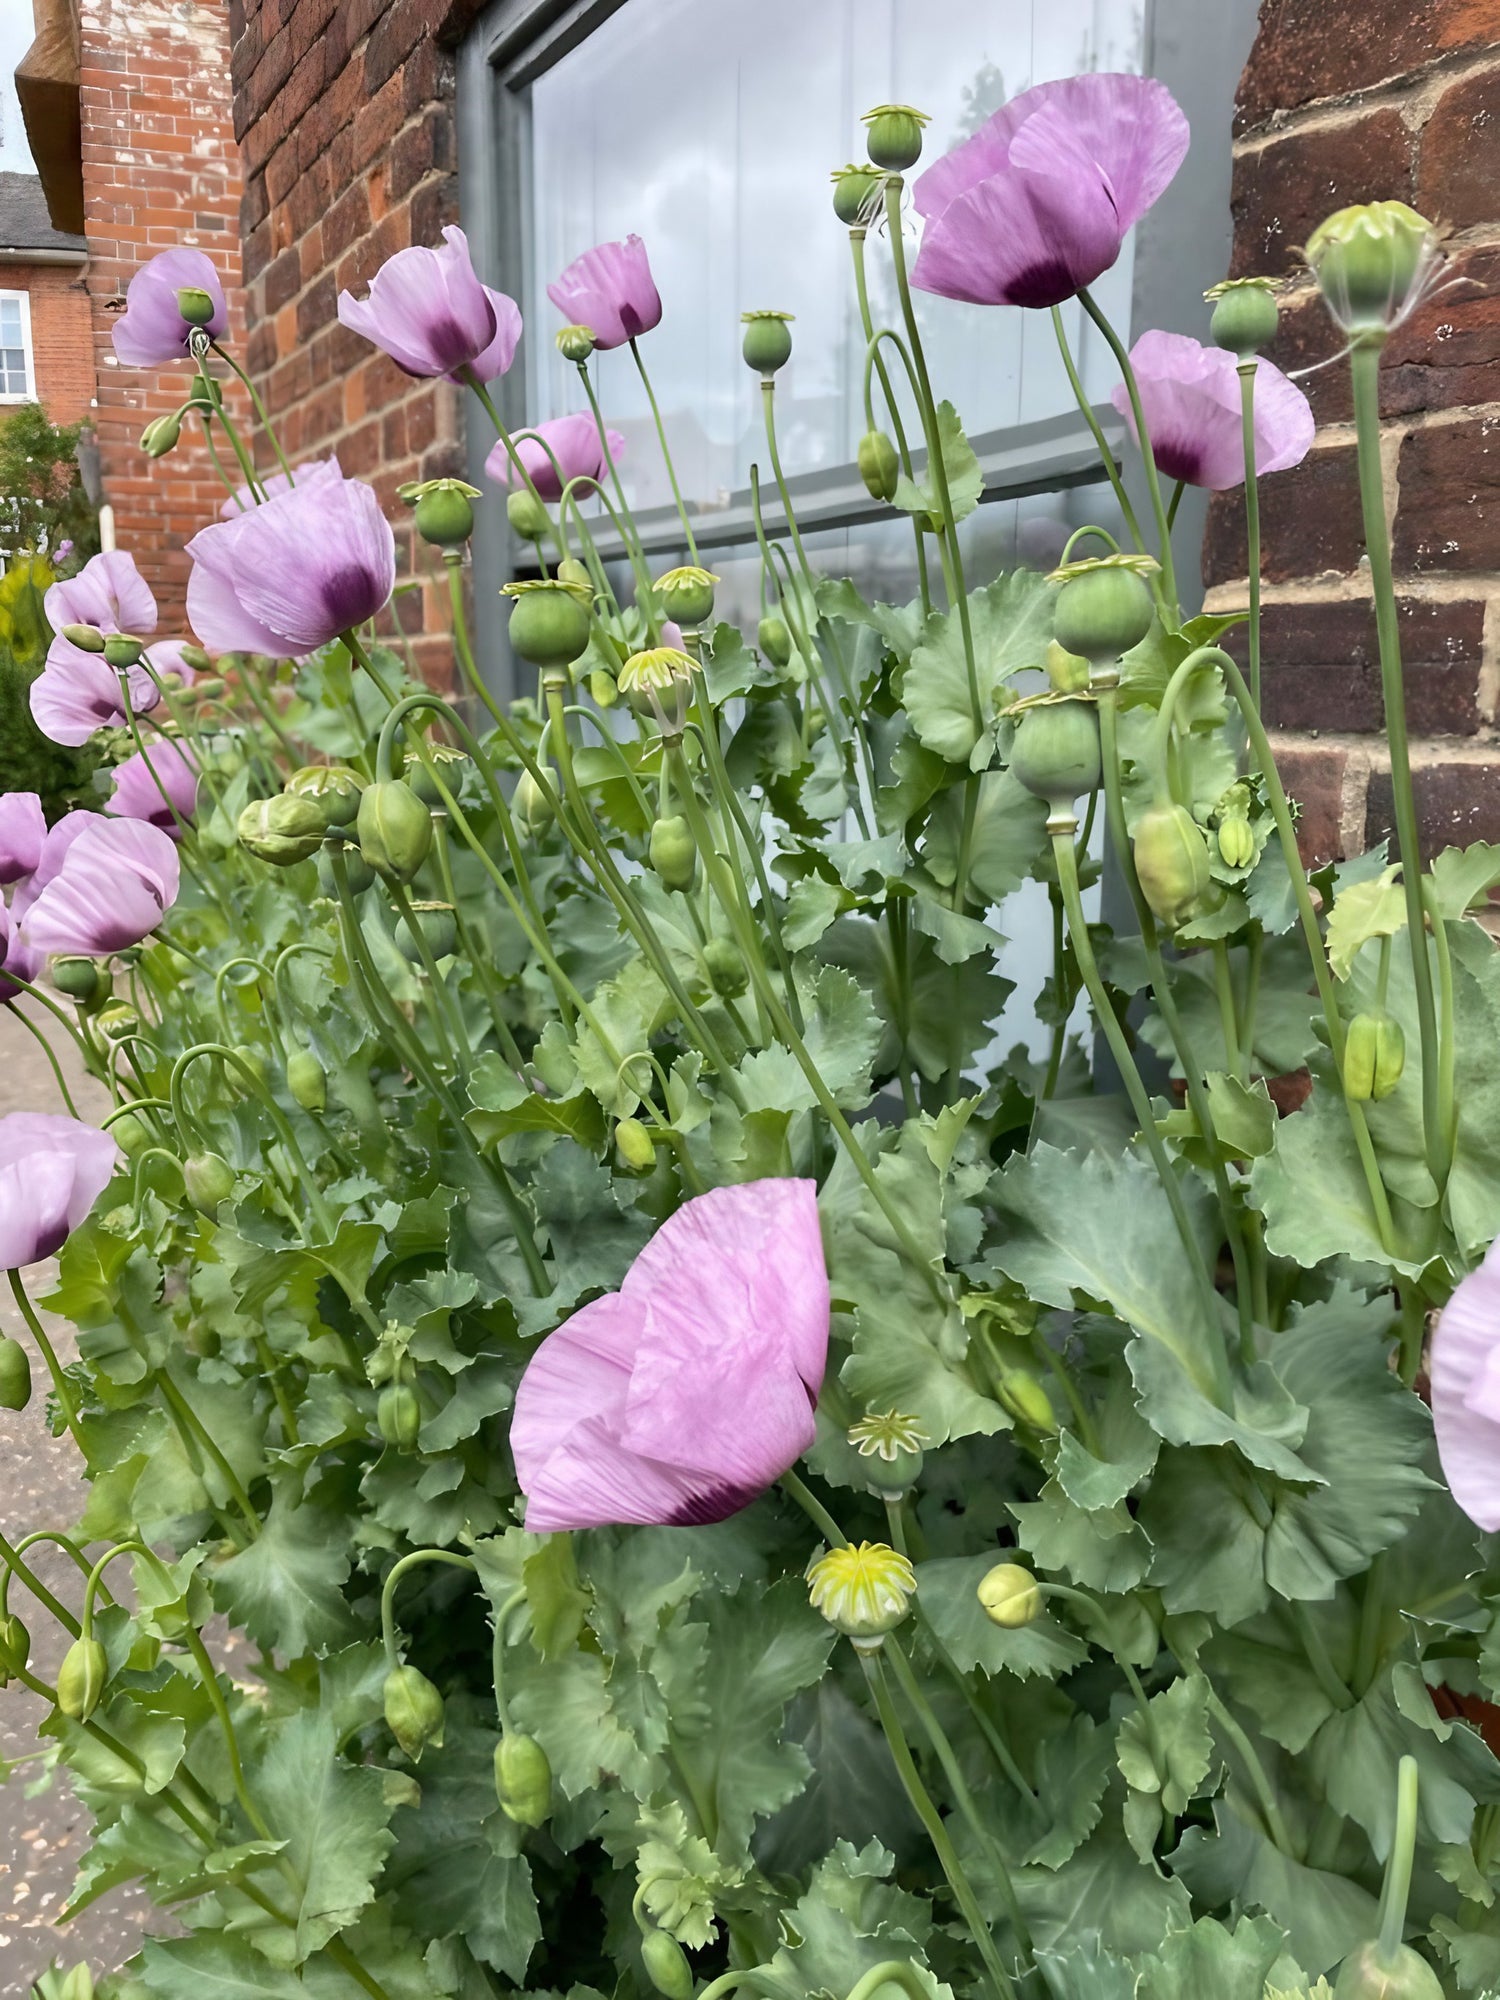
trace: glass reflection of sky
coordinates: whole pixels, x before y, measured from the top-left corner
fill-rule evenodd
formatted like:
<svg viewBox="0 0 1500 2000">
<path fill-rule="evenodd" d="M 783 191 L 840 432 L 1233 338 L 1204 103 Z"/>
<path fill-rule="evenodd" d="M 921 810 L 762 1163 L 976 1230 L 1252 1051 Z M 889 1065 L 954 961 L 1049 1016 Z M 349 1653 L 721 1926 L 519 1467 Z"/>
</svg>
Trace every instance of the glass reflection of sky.
<svg viewBox="0 0 1500 2000">
<path fill-rule="evenodd" d="M 545 281 L 588 246 L 635 231 L 645 239 L 666 311 L 661 327 L 643 341 L 685 492 L 710 508 L 747 484 L 750 460 L 765 456 L 755 381 L 739 357 L 740 312 L 754 306 L 794 312 L 795 355 L 778 382 L 778 424 L 788 473 L 848 462 L 863 426 L 862 359 L 845 232 L 831 213 L 829 170 L 862 154 L 861 110 L 895 99 L 930 111 L 927 158 L 949 148 L 1021 88 L 1083 69 L 1139 68 L 1144 0 L 643 0 L 630 0 L 532 88 L 532 271 L 526 293 L 528 410 L 535 419 L 582 407 L 581 385 L 551 345 L 561 318 L 545 295 Z M 937 393 L 953 400 L 971 433 L 1053 415 L 1071 406 L 1047 316 L 920 298 L 919 313 Z M 642 388 L 626 353 L 599 356 L 596 377 L 608 419 L 627 435 L 626 486 L 637 507 L 669 501 Z M 1075 306 L 1071 328 L 1091 396 L 1107 397 L 1115 371 Z M 885 242 L 872 233 L 867 251 L 877 323 L 899 322 Z M 1095 292 L 1118 325 L 1128 325 L 1130 246 Z"/>
</svg>

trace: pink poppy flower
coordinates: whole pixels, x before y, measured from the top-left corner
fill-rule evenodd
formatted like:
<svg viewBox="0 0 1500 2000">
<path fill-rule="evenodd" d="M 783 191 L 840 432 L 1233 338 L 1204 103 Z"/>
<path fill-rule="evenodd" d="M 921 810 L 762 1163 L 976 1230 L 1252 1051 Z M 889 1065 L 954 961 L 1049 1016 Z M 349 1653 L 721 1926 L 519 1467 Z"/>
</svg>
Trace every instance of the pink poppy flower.
<svg viewBox="0 0 1500 2000">
<path fill-rule="evenodd" d="M 32 874 L 39 864 L 47 832 L 46 820 L 39 795 L 33 792 L 14 792 L 0 795 L 0 884 L 9 884 Z"/>
<path fill-rule="evenodd" d="M 336 455 L 330 455 L 327 459 L 307 461 L 294 467 L 291 478 L 283 471 L 268 472 L 258 475 L 258 481 L 266 501 L 284 493 L 316 476 L 325 476 L 330 472 L 342 479 L 342 473 Z M 249 483 L 243 483 L 221 504 L 219 512 L 221 520 L 232 521 L 262 503 L 259 495 L 252 494 Z"/>
<path fill-rule="evenodd" d="M 206 253 L 192 248 L 177 248 L 156 254 L 134 274 L 126 290 L 127 311 L 113 324 L 111 335 L 117 359 L 128 367 L 146 367 L 189 358 L 189 340 L 194 328 L 182 315 L 177 293 L 185 288 L 206 291 L 213 304 L 213 314 L 204 330 L 214 339 L 222 338 L 228 327 L 227 306 L 218 273 Z"/>
<path fill-rule="evenodd" d="M 560 500 L 564 484 L 577 477 L 602 481 L 610 464 L 618 464 L 624 455 L 625 439 L 620 433 L 607 428 L 608 460 L 593 416 L 579 413 L 547 421 L 513 436 L 516 451 L 540 498 L 551 503 Z M 499 440 L 486 457 L 484 472 L 498 484 L 508 487 L 522 484 L 505 443 Z"/>
<path fill-rule="evenodd" d="M 750 1504 L 810 1447 L 827 1356 L 830 1295 L 812 1181 L 777 1178 L 717 1189 L 686 1202 L 647 1243 L 616 1292 L 585 1305 L 541 1343 L 516 1393 L 511 1440 L 529 1531 L 557 1531 L 616 1523 L 689 1525 L 721 1520 Z"/>
<path fill-rule="evenodd" d="M 486 383 L 508 371 L 522 332 L 521 312 L 513 299 L 482 284 L 474 270 L 464 230 L 452 225 L 443 228 L 443 248 L 413 246 L 389 256 L 376 273 L 365 302 L 346 291 L 339 294 L 337 313 L 340 323 L 363 335 L 412 376 L 465 380 L 469 373 Z"/>
<path fill-rule="evenodd" d="M 195 755 L 175 739 L 160 738 L 121 763 L 114 772 L 114 789 L 104 808 L 106 814 L 145 822 L 168 833 L 174 840 L 182 837 L 178 819 L 191 820 L 196 808 L 200 772 Z"/>
<path fill-rule="evenodd" d="M 1440 1464 L 1457 1505 L 1479 1527 L 1490 1533 L 1500 1528 L 1500 1243 L 1497 1239 L 1479 1268 L 1461 1280 L 1442 1312 L 1432 1339 L 1430 1361 L 1430 1397 Z"/>
<path fill-rule="evenodd" d="M 585 325 L 593 334 L 595 346 L 602 351 L 618 347 L 659 325 L 663 307 L 651 272 L 645 245 L 634 233 L 622 241 L 595 246 L 570 264 L 546 290 L 569 324 Z"/>
<path fill-rule="evenodd" d="M 119 725 L 128 721 L 120 674 L 98 654 L 83 652 L 60 634 L 51 642 L 43 672 L 32 682 L 28 695 L 32 716 L 43 735 L 55 743 L 75 747 L 85 744 L 101 727 Z M 160 701 L 160 691 L 153 676 L 143 664 L 126 670 L 125 681 L 131 710 L 137 715 L 149 713 Z"/>
<path fill-rule="evenodd" d="M 18 887 L 11 905 L 12 927 L 21 943 L 34 952 L 102 956 L 142 942 L 177 898 L 180 874 L 175 842 L 160 828 L 138 819 L 111 819 L 87 812 L 74 812 L 57 823 L 48 834 L 37 870 Z"/>
<path fill-rule="evenodd" d="M 1212 490 L 1224 490 L 1243 484 L 1244 472 L 1240 383 L 1235 355 L 1183 335 L 1152 329 L 1139 338 L 1130 357 L 1158 470 L 1167 477 Z M 1255 462 L 1258 477 L 1301 463 L 1311 446 L 1316 426 L 1307 397 L 1274 364 L 1262 357 L 1257 360 L 1254 388 Z M 1136 439 L 1136 427 L 1126 386 L 1121 382 L 1112 392 L 1112 400 Z"/>
<path fill-rule="evenodd" d="M 143 637 L 156 629 L 159 611 L 153 594 L 128 551 L 112 550 L 93 556 L 75 576 L 51 584 L 44 597 L 44 611 L 55 633 L 68 624 L 89 625 L 105 633 L 124 632 Z"/>
<path fill-rule="evenodd" d="M 1037 85 L 1007 102 L 976 134 L 925 171 L 914 184 L 913 201 L 926 223 L 911 282 L 920 289 L 961 301 L 1045 309 L 1070 297 L 1115 264 L 1127 233 L 1167 187 L 1188 150 L 1188 122 L 1164 84 L 1132 74 L 1094 73 Z"/>
<path fill-rule="evenodd" d="M 107 1133 L 65 1116 L 19 1112 L 0 1117 L 0 1269 L 20 1269 L 53 1255 L 86 1217 L 113 1175 L 119 1155 L 117 1144 Z"/>
</svg>

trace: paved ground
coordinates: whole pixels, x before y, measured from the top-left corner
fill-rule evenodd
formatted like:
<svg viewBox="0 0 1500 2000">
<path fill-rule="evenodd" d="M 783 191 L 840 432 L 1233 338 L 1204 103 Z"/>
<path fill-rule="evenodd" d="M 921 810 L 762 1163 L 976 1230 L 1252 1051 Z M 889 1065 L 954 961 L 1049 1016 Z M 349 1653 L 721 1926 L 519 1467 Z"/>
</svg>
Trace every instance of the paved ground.
<svg viewBox="0 0 1500 2000">
<path fill-rule="evenodd" d="M 64 1967 L 86 1959 L 96 1975 L 118 1967 L 138 1949 L 142 1929 L 165 1926 L 138 1889 L 115 1890 L 63 1928 L 53 1922 L 68 1896 L 89 1817 L 74 1800 L 64 1776 L 30 1797 L 40 1766 L 24 1764 L 0 1784 L 0 2000 L 27 2000 L 33 1980 L 55 1960 Z M 19 1414 L 0 1410 L 0 1525 L 12 1543 L 39 1527 L 65 1527 L 77 1519 L 84 1500 L 78 1458 L 70 1440 L 53 1440 L 45 1430 L 42 1367 L 32 1355 L 37 1387 L 30 1406 Z M 6 1008 L 0 1006 L 0 1115 L 17 1109 L 62 1111 L 58 1089 L 39 1049 Z M 46 1710 L 42 1700 L 14 1686 L 0 1692 L 0 1761 L 36 1749 L 35 1726 Z M 63 1636 L 44 1614 L 34 1616 L 25 1591 L 14 1589 L 10 1603 L 34 1632 L 33 1658 L 49 1680 L 64 1648 Z M 42 1545 L 34 1555 L 38 1571 L 58 1595 L 76 1603 L 79 1574 L 65 1559 Z M 106 1101 L 70 1061 L 65 1069 L 81 1113 L 98 1115 Z M 18 1317 L 7 1286 L 0 1298 L 0 1326 L 15 1334 Z M 32 1271 L 28 1288 L 36 1296 L 49 1289 L 51 1265 Z M 65 1327 L 56 1326 L 53 1337 L 65 1357 L 74 1352 Z"/>
</svg>

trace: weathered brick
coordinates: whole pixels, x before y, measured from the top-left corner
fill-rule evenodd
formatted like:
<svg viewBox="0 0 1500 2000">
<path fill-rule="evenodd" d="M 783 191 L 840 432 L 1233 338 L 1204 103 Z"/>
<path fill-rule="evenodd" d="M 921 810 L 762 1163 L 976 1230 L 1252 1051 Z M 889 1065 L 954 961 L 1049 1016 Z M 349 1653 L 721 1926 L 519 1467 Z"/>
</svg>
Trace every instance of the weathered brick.
<svg viewBox="0 0 1500 2000">
<path fill-rule="evenodd" d="M 1416 763 L 1412 773 L 1422 855 L 1428 858 L 1446 847 L 1500 841 L 1500 763 L 1454 762 Z M 1373 772 L 1370 778 L 1367 798 L 1365 839 L 1368 846 L 1394 836 L 1394 794 L 1388 772 Z"/>
<path fill-rule="evenodd" d="M 1278 770 L 1287 793 L 1300 809 L 1297 823 L 1298 843 L 1305 862 L 1312 866 L 1342 857 L 1342 793 L 1348 753 L 1340 746 L 1308 744 L 1279 740 L 1274 745 Z"/>
<path fill-rule="evenodd" d="M 364 52 L 363 69 L 366 92 L 374 96 L 426 33 L 425 7 L 416 0 L 391 0 L 385 12 L 371 30 Z"/>
<path fill-rule="evenodd" d="M 1241 124 L 1259 124 L 1280 110 L 1361 90 L 1418 69 L 1443 56 L 1487 46 L 1500 38 L 1500 0 L 1354 0 L 1352 5 L 1336 5 L 1330 0 L 1264 0 L 1258 36 L 1237 93 Z"/>
<path fill-rule="evenodd" d="M 265 272 L 264 287 L 265 310 L 273 313 L 296 297 L 301 288 L 302 281 L 300 263 L 296 250 L 292 248 L 287 250 L 275 259 Z"/>
<path fill-rule="evenodd" d="M 1231 271 L 1236 275 L 1284 276 L 1299 260 L 1300 248 L 1326 215 L 1349 203 L 1379 198 L 1413 199 L 1412 138 L 1398 110 L 1387 106 L 1331 127 L 1295 133 L 1236 156 L 1231 187 L 1235 237 Z"/>
<path fill-rule="evenodd" d="M 1402 442 L 1398 468 L 1400 494 L 1394 537 L 1394 561 L 1399 572 L 1467 572 L 1500 570 L 1500 419 L 1467 417 L 1414 430 Z"/>
<path fill-rule="evenodd" d="M 1496 188 L 1500 181 L 1500 66 L 1489 66 L 1453 81 L 1438 100 L 1422 133 L 1417 191 L 1420 208 L 1457 229 L 1495 220 Z"/>
<path fill-rule="evenodd" d="M 316 331 L 334 319 L 336 310 L 336 288 L 332 272 L 325 269 L 297 303 L 297 338 L 305 341 Z"/>
<path fill-rule="evenodd" d="M 1262 620 L 1263 709 L 1269 726 L 1286 730 L 1328 729 L 1343 732 L 1384 732 L 1384 713 L 1372 602 L 1333 601 L 1267 605 Z M 1478 683 L 1482 662 L 1485 603 L 1481 600 L 1454 602 L 1405 598 L 1398 601 L 1398 626 L 1402 648 L 1410 729 L 1419 736 L 1472 735 L 1479 728 Z M 1226 642 L 1237 658 L 1246 658 L 1246 643 L 1242 627 Z"/>
<path fill-rule="evenodd" d="M 1354 448 L 1342 446 L 1315 448 L 1300 466 L 1259 481 L 1263 575 L 1271 581 L 1286 581 L 1331 571 L 1345 573 L 1355 570 L 1364 551 Z M 1214 584 L 1245 576 L 1247 568 L 1243 494 L 1236 489 L 1212 496 L 1205 546 L 1205 581 Z"/>
</svg>

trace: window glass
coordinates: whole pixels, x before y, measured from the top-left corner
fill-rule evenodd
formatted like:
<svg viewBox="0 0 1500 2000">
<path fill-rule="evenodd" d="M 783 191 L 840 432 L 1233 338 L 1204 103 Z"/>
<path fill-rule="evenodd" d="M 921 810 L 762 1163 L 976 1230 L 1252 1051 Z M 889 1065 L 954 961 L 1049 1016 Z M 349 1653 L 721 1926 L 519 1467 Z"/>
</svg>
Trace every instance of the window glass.
<svg viewBox="0 0 1500 2000">
<path fill-rule="evenodd" d="M 767 306 L 796 314 L 794 357 L 778 381 L 778 427 L 789 474 L 848 463 L 863 429 L 863 359 L 845 231 L 831 213 L 829 171 L 857 154 L 862 110 L 894 98 L 931 113 L 925 159 L 949 149 L 1022 88 L 1084 69 L 1140 69 L 1144 0 L 816 0 L 757 0 L 756 6 L 715 6 L 706 36 L 704 0 L 631 0 L 532 85 L 528 281 L 528 412 L 535 420 L 583 406 L 577 377 L 551 344 L 561 318 L 546 296 L 545 283 L 588 246 L 636 232 L 645 239 L 666 311 L 662 326 L 643 343 L 685 492 L 710 508 L 747 484 L 750 460 L 765 457 L 758 389 L 739 356 L 741 310 Z M 955 402 L 971 434 L 1059 414 L 1073 407 L 1046 315 L 984 309 L 919 295 L 918 310 L 937 392 Z M 608 420 L 626 436 L 625 485 L 638 508 L 671 502 L 644 393 L 626 352 L 601 357 L 598 378 Z M 1069 328 L 1091 397 L 1104 400 L 1116 377 L 1108 354 L 1072 304 Z M 899 324 L 887 245 L 873 231 L 867 251 L 877 321 Z M 1117 324 L 1129 325 L 1130 246 L 1094 290 Z"/>
<path fill-rule="evenodd" d="M 24 398 L 28 393 L 26 323 L 21 299 L 14 294 L 0 297 L 0 396 Z"/>
</svg>

